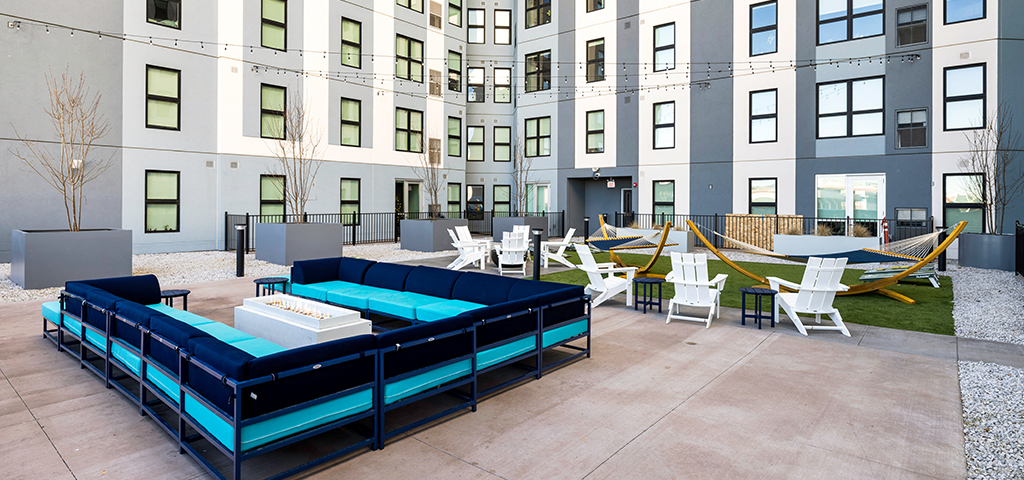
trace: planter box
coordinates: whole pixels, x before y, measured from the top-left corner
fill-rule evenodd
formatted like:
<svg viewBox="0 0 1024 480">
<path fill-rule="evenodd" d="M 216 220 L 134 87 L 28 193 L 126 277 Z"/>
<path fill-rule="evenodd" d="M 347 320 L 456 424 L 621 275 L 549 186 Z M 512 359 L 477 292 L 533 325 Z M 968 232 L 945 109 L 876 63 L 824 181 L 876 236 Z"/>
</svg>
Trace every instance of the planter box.
<svg viewBox="0 0 1024 480">
<path fill-rule="evenodd" d="M 512 232 L 515 225 L 529 225 L 531 230 L 528 240 L 532 241 L 532 229 L 542 229 L 541 240 L 545 242 L 548 238 L 548 217 L 532 216 L 527 217 L 493 217 L 492 226 L 493 242 L 501 242 L 503 232 Z"/>
<path fill-rule="evenodd" d="M 668 243 L 676 243 L 679 245 L 673 246 L 666 246 L 662 252 L 671 252 L 692 253 L 694 250 L 695 235 L 689 230 L 682 231 L 674 230 L 670 230 L 669 233 Z M 616 229 L 619 236 L 634 236 L 638 235 L 643 236 L 651 235 L 656 230 L 646 229 L 636 229 L 620 227 Z"/>
<path fill-rule="evenodd" d="M 74 232 L 65 230 L 12 230 L 12 247 L 11 280 L 26 289 L 35 289 L 62 286 L 68 281 L 125 276 L 132 276 L 132 231 L 123 229 L 98 229 Z"/>
<path fill-rule="evenodd" d="M 773 238 L 774 252 L 779 254 L 788 255 L 810 256 L 824 254 L 832 254 L 859 250 L 864 248 L 877 249 L 879 245 L 879 239 L 874 237 L 830 236 L 804 235 L 794 235 L 774 234 Z"/>
<path fill-rule="evenodd" d="M 962 233 L 958 238 L 958 261 L 960 266 L 990 269 L 996 269 L 1006 271 L 1015 271 L 1016 239 L 1015 235 L 977 234 Z"/>
<path fill-rule="evenodd" d="M 457 226 L 468 226 L 468 220 L 464 219 L 407 219 L 400 222 L 401 239 L 401 248 L 407 250 L 430 252 L 453 250 L 452 240 L 446 229 L 453 229 Z"/>
<path fill-rule="evenodd" d="M 345 226 L 341 224 L 315 223 L 256 223 L 255 228 L 255 237 L 256 259 L 275 264 L 289 266 L 295 261 L 342 256 Z"/>
</svg>

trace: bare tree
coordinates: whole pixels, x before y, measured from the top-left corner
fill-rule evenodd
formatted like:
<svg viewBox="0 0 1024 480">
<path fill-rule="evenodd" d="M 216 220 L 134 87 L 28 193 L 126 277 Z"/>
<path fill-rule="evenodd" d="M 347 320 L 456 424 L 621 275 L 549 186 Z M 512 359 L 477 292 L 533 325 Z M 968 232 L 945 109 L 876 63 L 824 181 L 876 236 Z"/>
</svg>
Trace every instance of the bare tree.
<svg viewBox="0 0 1024 480">
<path fill-rule="evenodd" d="M 513 162 L 512 169 L 512 180 L 514 188 L 513 197 L 514 210 L 518 215 L 522 215 L 526 213 L 531 179 L 531 173 L 534 157 L 526 156 L 524 147 L 520 139 L 513 146 L 512 158 Z"/>
<path fill-rule="evenodd" d="M 15 135 L 27 152 L 15 149 L 9 151 L 63 196 L 69 230 L 80 231 L 82 211 L 86 202 L 85 185 L 102 175 L 113 163 L 113 153 L 109 158 L 93 161 L 89 157 L 93 143 L 107 134 L 110 128 L 109 123 L 99 111 L 98 106 L 103 95 L 86 87 L 86 76 L 81 72 L 77 81 L 70 77 L 67 69 L 58 80 L 50 71 L 45 77 L 50 99 L 50 107 L 44 110 L 49 117 L 55 131 L 55 136 L 60 142 L 59 153 L 53 153 L 49 147 L 40 142 L 23 137 L 13 125 Z"/>
<path fill-rule="evenodd" d="M 412 167 L 414 174 L 421 180 L 423 192 L 428 202 L 428 210 L 431 220 L 439 217 L 441 209 L 439 200 L 441 192 L 445 185 L 449 168 L 442 166 L 441 139 L 430 137 L 428 143 L 428 148 L 424 148 L 422 137 L 420 141 L 420 151 L 416 158 L 416 162 Z"/>
<path fill-rule="evenodd" d="M 287 211 L 297 214 L 297 222 L 301 223 L 305 222 L 305 208 L 310 197 L 316 176 L 323 163 L 324 151 L 321 147 L 323 132 L 318 122 L 315 122 L 309 112 L 309 104 L 303 97 L 302 92 L 296 89 L 290 96 L 285 106 L 283 122 L 275 128 L 284 130 L 276 133 L 277 140 L 271 141 L 268 145 L 277 161 L 269 170 L 274 174 L 283 176 L 283 180 L 280 184 Z"/>
<path fill-rule="evenodd" d="M 1002 234 L 1006 208 L 1024 193 L 1024 167 L 1017 158 L 1022 148 L 1021 133 L 1013 131 L 1013 113 L 1006 103 L 1001 102 L 997 110 L 987 115 L 985 127 L 966 135 L 968 142 L 968 150 L 959 160 L 960 170 L 970 173 L 980 174 L 980 178 L 967 184 L 968 194 L 981 199 L 984 206 L 988 232 Z"/>
</svg>

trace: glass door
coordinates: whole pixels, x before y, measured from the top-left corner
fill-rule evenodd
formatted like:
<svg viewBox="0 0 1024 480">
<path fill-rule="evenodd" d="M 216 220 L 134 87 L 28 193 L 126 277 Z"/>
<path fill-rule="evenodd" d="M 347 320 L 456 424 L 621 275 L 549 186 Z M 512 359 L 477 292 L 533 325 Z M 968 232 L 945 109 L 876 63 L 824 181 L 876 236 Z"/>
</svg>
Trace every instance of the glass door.
<svg viewBox="0 0 1024 480">
<path fill-rule="evenodd" d="M 851 219 L 851 224 L 861 225 L 868 229 L 875 237 L 879 232 L 879 220 L 885 216 L 885 175 L 819 175 L 816 180 L 816 200 L 818 223 L 832 226 L 833 234 L 847 235 L 846 219 Z M 834 221 L 822 220 L 831 218 L 843 221 Z"/>
<path fill-rule="evenodd" d="M 407 182 L 406 185 L 406 202 L 405 202 L 407 209 L 406 211 L 408 218 L 420 218 L 421 208 L 421 185 L 417 183 L 411 183 Z"/>
</svg>

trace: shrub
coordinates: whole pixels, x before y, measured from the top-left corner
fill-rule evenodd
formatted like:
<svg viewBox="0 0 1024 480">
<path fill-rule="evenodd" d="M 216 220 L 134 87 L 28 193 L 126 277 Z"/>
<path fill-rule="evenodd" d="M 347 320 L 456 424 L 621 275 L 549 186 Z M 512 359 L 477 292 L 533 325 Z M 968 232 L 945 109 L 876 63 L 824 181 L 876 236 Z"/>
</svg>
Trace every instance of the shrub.
<svg viewBox="0 0 1024 480">
<path fill-rule="evenodd" d="M 795 225 L 793 225 L 789 227 L 783 232 L 783 234 L 788 235 L 803 235 L 803 230 L 801 226 Z"/>
<path fill-rule="evenodd" d="M 869 237 L 873 236 L 868 228 L 859 224 L 855 224 L 851 230 L 851 232 L 854 237 Z"/>
<path fill-rule="evenodd" d="M 815 235 L 820 236 L 832 236 L 833 232 L 831 226 L 824 224 L 818 224 L 816 230 Z"/>
</svg>

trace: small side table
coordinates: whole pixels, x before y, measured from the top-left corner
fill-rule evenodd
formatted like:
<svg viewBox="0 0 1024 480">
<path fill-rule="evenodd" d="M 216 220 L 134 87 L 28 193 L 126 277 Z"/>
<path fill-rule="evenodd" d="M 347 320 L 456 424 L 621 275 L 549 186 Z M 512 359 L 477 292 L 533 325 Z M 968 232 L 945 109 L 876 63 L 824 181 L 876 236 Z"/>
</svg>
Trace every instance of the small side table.
<svg viewBox="0 0 1024 480">
<path fill-rule="evenodd" d="M 761 324 L 764 314 L 762 310 L 762 301 L 763 297 L 768 296 L 770 300 L 770 312 L 771 326 L 775 328 L 775 313 L 776 309 L 775 302 L 775 296 L 778 292 L 774 290 L 763 288 L 748 287 L 739 289 L 741 293 L 741 324 L 745 326 L 745 320 L 748 318 L 757 323 L 759 329 L 761 329 Z M 753 304 L 754 313 L 747 314 L 746 303 L 746 295 L 754 295 L 754 306 Z"/>
<path fill-rule="evenodd" d="M 663 278 L 649 277 L 642 277 L 633 279 L 634 310 L 637 310 L 639 305 L 643 305 L 643 313 L 647 314 L 647 307 L 650 306 L 653 313 L 653 307 L 656 303 L 660 314 L 662 311 L 662 286 L 665 281 Z M 657 302 L 653 297 L 653 289 L 654 285 L 658 285 L 658 291 Z M 642 285 L 641 290 L 641 295 L 638 295 L 638 285 Z"/>
<path fill-rule="evenodd" d="M 173 299 L 177 297 L 181 297 L 183 301 L 183 310 L 187 311 L 187 298 L 190 293 L 190 290 L 182 289 L 172 289 L 168 290 L 163 290 L 160 292 L 161 298 L 167 306 L 173 307 Z"/>
<path fill-rule="evenodd" d="M 262 287 L 262 295 L 269 295 L 275 293 L 274 285 L 281 285 L 280 291 L 284 292 L 287 283 L 289 279 L 284 277 L 264 277 L 253 280 L 256 286 L 256 295 L 257 297 L 261 296 L 261 285 Z"/>
</svg>

